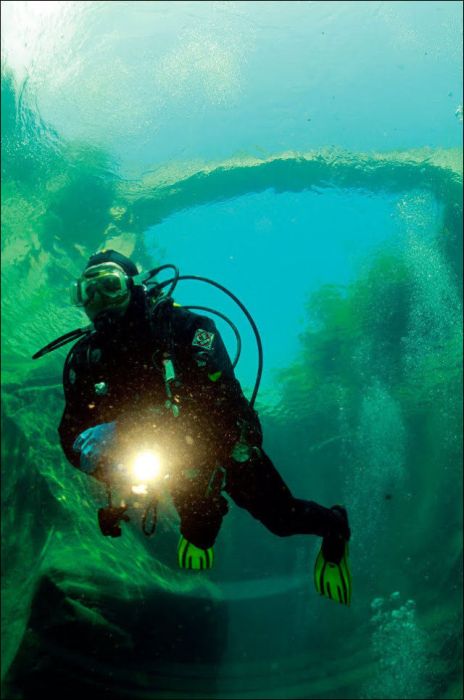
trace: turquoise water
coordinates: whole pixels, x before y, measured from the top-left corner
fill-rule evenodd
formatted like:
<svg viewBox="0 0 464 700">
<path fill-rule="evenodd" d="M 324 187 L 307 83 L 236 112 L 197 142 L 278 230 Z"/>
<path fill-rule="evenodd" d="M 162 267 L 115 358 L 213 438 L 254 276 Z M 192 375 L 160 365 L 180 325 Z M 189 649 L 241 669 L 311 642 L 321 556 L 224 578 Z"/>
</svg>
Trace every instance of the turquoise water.
<svg viewBox="0 0 464 700">
<path fill-rule="evenodd" d="M 2 698 L 50 697 L 175 698 L 462 698 L 462 44 L 462 3 L 461 2 L 2 2 L 2 449 Z M 208 276 L 232 290 L 253 314 L 264 344 L 264 370 L 257 404 L 263 424 L 265 448 L 296 495 L 326 504 L 346 502 L 352 522 L 353 604 L 348 610 L 316 596 L 311 578 L 318 538 L 276 538 L 245 512 L 232 507 L 218 538 L 214 570 L 196 576 L 178 570 L 175 555 L 179 521 L 166 497 L 156 538 L 145 539 L 134 521 L 120 540 L 108 542 L 98 532 L 95 513 L 106 495 L 67 464 L 59 449 L 56 430 L 63 406 L 61 375 L 66 347 L 33 363 L 30 355 L 55 337 L 87 322 L 68 302 L 67 288 L 98 247 L 115 247 L 146 269 L 171 261 L 182 273 Z M 175 293 L 179 304 L 207 304 L 230 316 L 240 329 L 243 345 L 237 375 L 250 396 L 257 370 L 256 344 L 247 322 L 229 299 L 213 288 L 185 281 Z M 231 356 L 236 352 L 234 334 L 218 319 Z"/>
<path fill-rule="evenodd" d="M 377 196 L 357 190 L 346 191 L 334 188 L 327 192 L 277 193 L 270 189 L 262 193 L 238 197 L 231 201 L 192 208 L 170 217 L 146 232 L 146 243 L 163 263 L 175 260 L 181 269 L 214 279 L 220 266 L 222 284 L 234 291 L 240 299 L 245 299 L 259 327 L 266 351 L 266 369 L 262 383 L 262 393 L 271 390 L 277 372 L 292 363 L 298 354 L 300 334 L 304 327 L 305 306 L 312 292 L 327 284 L 336 284 L 344 287 L 354 280 L 381 244 L 390 241 L 400 246 L 402 227 L 398 206 L 402 196 L 383 193 Z M 177 296 L 179 302 L 187 304 L 197 300 L 202 304 L 214 303 L 227 307 L 227 313 L 239 327 L 251 351 L 245 354 L 237 372 L 245 386 L 253 386 L 256 370 L 256 354 L 251 329 L 234 303 L 193 282 L 186 283 Z M 437 202 L 426 200 L 423 205 L 428 228 L 438 227 L 440 222 L 440 208 Z M 225 324 L 222 330 L 226 338 L 231 337 L 227 347 L 232 357 L 235 347 L 234 337 Z M 192 231 L 195 231 L 195 242 L 192 246 Z"/>
</svg>

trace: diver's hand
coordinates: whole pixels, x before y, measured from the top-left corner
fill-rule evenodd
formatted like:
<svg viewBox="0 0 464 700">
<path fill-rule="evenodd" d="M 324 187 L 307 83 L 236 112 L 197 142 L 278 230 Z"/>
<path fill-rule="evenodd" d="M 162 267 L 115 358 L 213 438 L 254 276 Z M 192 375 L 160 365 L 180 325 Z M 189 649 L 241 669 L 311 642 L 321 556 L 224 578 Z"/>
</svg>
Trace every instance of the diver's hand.
<svg viewBox="0 0 464 700">
<path fill-rule="evenodd" d="M 80 453 L 80 469 L 90 475 L 100 475 L 107 471 L 108 467 L 112 462 L 111 455 L 115 452 L 116 446 L 116 422 L 110 422 L 97 425 L 84 431 L 78 436 L 73 445 L 73 451 Z"/>
<path fill-rule="evenodd" d="M 232 460 L 239 463 L 243 463 L 249 461 L 252 457 L 254 453 L 259 452 L 259 448 L 251 446 L 247 443 L 241 441 L 237 441 L 234 445 L 231 451 L 230 456 Z"/>
<path fill-rule="evenodd" d="M 237 421 L 237 426 L 239 430 L 239 437 L 231 449 L 230 456 L 233 460 L 240 463 L 247 462 L 256 452 L 260 453 L 260 447 L 262 444 L 262 433 L 259 428 L 242 419 Z"/>
</svg>

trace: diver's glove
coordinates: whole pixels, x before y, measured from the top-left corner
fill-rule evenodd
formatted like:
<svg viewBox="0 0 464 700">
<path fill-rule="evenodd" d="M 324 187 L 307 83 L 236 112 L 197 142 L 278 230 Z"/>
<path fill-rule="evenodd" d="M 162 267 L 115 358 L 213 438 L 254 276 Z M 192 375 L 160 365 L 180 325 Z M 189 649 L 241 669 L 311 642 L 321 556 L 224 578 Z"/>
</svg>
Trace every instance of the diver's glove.
<svg viewBox="0 0 464 700">
<path fill-rule="evenodd" d="M 203 570 L 212 568 L 214 560 L 214 552 L 213 547 L 206 549 L 201 549 L 192 544 L 181 535 L 178 546 L 177 553 L 179 567 L 183 569 L 198 570 Z"/>
<path fill-rule="evenodd" d="M 80 453 L 80 469 L 88 474 L 94 474 L 98 469 L 107 466 L 111 452 L 115 450 L 116 444 L 116 421 L 109 423 L 103 423 L 83 431 L 76 439 L 73 445 L 73 451 Z"/>
</svg>

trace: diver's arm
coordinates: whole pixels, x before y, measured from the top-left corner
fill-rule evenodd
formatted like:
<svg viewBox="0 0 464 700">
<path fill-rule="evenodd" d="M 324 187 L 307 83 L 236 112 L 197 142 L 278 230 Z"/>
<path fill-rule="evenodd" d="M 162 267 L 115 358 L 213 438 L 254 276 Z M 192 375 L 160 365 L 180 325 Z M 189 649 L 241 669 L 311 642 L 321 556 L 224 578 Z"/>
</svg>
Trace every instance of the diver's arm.
<svg viewBox="0 0 464 700">
<path fill-rule="evenodd" d="M 115 467 L 116 461 L 114 457 L 114 447 L 116 440 L 116 422 L 102 423 L 88 427 L 88 420 L 84 421 L 77 420 L 67 404 L 58 430 L 63 450 L 71 465 L 100 481 L 107 483 L 119 467 Z"/>
<path fill-rule="evenodd" d="M 90 382 L 85 369 L 77 365 L 75 349 L 73 348 L 68 355 L 63 370 L 63 386 L 65 398 L 65 406 L 58 429 L 61 446 L 66 457 L 72 466 L 81 469 L 80 454 L 73 449 L 73 445 L 80 434 L 85 430 L 95 424 L 96 420 L 90 407 L 92 403 L 89 391 Z"/>
</svg>

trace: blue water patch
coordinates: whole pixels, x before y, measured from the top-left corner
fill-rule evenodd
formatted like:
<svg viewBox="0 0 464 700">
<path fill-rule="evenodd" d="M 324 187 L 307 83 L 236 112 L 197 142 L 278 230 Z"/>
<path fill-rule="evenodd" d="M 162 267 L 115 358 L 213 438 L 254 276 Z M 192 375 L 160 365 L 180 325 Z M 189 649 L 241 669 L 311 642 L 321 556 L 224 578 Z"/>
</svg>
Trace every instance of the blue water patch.
<svg viewBox="0 0 464 700">
<path fill-rule="evenodd" d="M 228 287 L 247 306 L 261 332 L 265 354 L 264 388 L 272 384 L 273 370 L 288 366 L 298 351 L 298 337 L 305 324 L 305 305 L 310 294 L 324 284 L 335 284 L 342 288 L 357 274 L 368 256 L 385 240 L 397 237 L 402 225 L 396 213 L 400 197 L 396 195 L 373 195 L 354 190 L 320 189 L 316 191 L 276 193 L 272 190 L 185 210 L 148 229 L 145 235 L 145 242 L 155 261 L 175 263 L 182 273 L 209 277 Z M 253 337 L 240 311 L 229 299 L 213 288 L 194 282 L 182 282 L 176 290 L 176 300 L 183 304 L 205 304 L 226 312 L 239 327 L 244 340 L 244 348 L 237 372 L 245 385 L 252 386 L 256 365 L 256 355 Z M 235 352 L 235 339 L 227 326 L 217 320 L 231 355 Z"/>
</svg>

